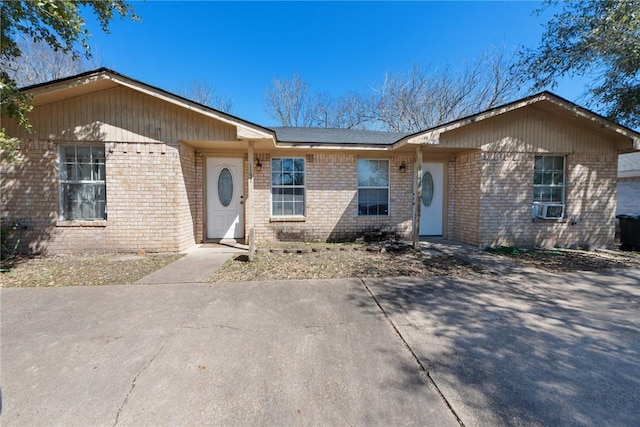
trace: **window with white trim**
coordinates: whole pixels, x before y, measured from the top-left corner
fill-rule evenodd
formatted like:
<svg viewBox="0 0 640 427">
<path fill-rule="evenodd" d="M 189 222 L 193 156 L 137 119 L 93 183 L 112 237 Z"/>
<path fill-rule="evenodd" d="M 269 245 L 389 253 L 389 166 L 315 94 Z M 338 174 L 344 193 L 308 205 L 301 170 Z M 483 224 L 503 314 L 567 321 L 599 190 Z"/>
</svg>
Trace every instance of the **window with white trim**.
<svg viewBox="0 0 640 427">
<path fill-rule="evenodd" d="M 540 156 L 535 156 L 533 186 L 533 201 L 539 203 L 551 203 L 564 204 L 565 188 L 565 181 L 564 177 L 565 173 L 565 156 L 556 156 L 542 155 Z"/>
<path fill-rule="evenodd" d="M 389 160 L 383 159 L 358 159 L 358 215 L 363 216 L 385 216 L 389 214 Z"/>
<path fill-rule="evenodd" d="M 59 151 L 60 219 L 65 220 L 106 220 L 106 192 L 105 169 L 105 149 L 104 145 L 91 146 L 87 145 L 80 145 L 76 146 L 60 146 Z"/>
<path fill-rule="evenodd" d="M 272 216 L 304 216 L 305 212 L 305 162 L 304 158 L 271 158 L 271 180 Z"/>
</svg>

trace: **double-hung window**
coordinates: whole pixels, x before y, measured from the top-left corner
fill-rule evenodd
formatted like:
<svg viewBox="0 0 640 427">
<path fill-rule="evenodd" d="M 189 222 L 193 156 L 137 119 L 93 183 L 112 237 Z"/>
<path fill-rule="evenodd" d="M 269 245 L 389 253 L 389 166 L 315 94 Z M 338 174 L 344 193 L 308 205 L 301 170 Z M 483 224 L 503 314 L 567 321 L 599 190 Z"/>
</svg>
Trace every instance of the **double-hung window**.
<svg viewBox="0 0 640 427">
<path fill-rule="evenodd" d="M 535 156 L 534 173 L 533 198 L 534 202 L 552 203 L 564 204 L 565 182 L 564 178 L 565 160 L 565 156 L 552 156 L 544 155 L 542 156 Z"/>
<path fill-rule="evenodd" d="M 565 191 L 565 156 L 558 156 L 542 155 L 540 156 L 535 156 L 534 165 L 533 190 L 534 211 L 533 212 L 534 217 L 545 219 L 562 219 L 564 215 Z"/>
<path fill-rule="evenodd" d="M 105 150 L 104 145 L 91 146 L 87 145 L 61 146 L 59 150 L 60 162 L 59 176 L 60 188 L 60 218 L 64 220 L 106 220 L 106 192 L 105 169 Z"/>
<path fill-rule="evenodd" d="M 272 209 L 272 216 L 304 216 L 305 212 L 305 162 L 304 158 L 272 158 L 271 163 L 271 187 Z"/>
<path fill-rule="evenodd" d="M 389 214 L 389 160 L 381 159 L 358 159 L 358 215 L 363 216 L 383 216 Z"/>
</svg>

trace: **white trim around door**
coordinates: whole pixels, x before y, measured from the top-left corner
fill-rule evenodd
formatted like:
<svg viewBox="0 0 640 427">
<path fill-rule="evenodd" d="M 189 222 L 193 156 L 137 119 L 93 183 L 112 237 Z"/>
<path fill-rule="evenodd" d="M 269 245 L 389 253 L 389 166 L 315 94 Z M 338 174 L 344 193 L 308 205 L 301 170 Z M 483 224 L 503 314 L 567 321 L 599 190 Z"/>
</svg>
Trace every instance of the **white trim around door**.
<svg viewBox="0 0 640 427">
<path fill-rule="evenodd" d="M 227 158 L 207 157 L 206 165 L 206 238 L 211 240 L 216 239 L 239 239 L 244 238 L 244 217 L 243 190 L 244 186 L 243 177 L 243 158 Z"/>
<path fill-rule="evenodd" d="M 419 198 L 421 203 L 419 233 L 422 236 L 439 236 L 443 235 L 444 200 L 444 163 L 423 163 L 422 168 L 422 193 Z"/>
</svg>

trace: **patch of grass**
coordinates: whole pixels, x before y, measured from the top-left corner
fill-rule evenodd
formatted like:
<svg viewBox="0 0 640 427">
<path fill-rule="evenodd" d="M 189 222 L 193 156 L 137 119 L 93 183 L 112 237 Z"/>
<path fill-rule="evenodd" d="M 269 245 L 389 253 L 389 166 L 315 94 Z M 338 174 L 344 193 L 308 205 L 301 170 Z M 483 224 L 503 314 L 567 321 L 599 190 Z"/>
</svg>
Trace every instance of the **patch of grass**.
<svg viewBox="0 0 640 427">
<path fill-rule="evenodd" d="M 280 280 L 349 278 L 382 277 L 420 277 L 440 275 L 467 275 L 480 274 L 480 270 L 454 257 L 445 255 L 430 257 L 416 251 L 392 252 L 381 253 L 358 250 L 309 252 L 304 254 L 286 253 L 271 253 L 263 250 L 256 254 L 253 262 L 247 262 L 246 258 L 241 256 L 230 259 L 209 279 L 210 282 L 233 281 Z"/>
<path fill-rule="evenodd" d="M 497 255 L 508 255 L 515 256 L 523 254 L 527 252 L 526 250 L 518 248 L 514 246 L 499 246 L 495 247 L 486 248 L 485 251 L 492 254 Z"/>
<path fill-rule="evenodd" d="M 117 254 L 95 255 L 70 255 L 50 257 L 43 256 L 21 257 L 14 260 L 11 270 L 0 274 L 0 282 L 3 287 L 45 287 L 78 286 L 113 285 L 130 284 L 155 271 L 169 263 L 181 258 L 184 254 L 164 254 L 129 255 Z"/>
<path fill-rule="evenodd" d="M 508 257 L 527 265 L 547 271 L 554 272 L 589 271 L 596 271 L 604 269 L 636 267 L 640 266 L 640 258 L 634 259 L 633 257 L 613 255 L 596 254 L 591 252 L 576 250 L 554 249 L 544 250 L 546 249 L 524 250 L 503 246 L 486 251 L 496 255 Z"/>
</svg>

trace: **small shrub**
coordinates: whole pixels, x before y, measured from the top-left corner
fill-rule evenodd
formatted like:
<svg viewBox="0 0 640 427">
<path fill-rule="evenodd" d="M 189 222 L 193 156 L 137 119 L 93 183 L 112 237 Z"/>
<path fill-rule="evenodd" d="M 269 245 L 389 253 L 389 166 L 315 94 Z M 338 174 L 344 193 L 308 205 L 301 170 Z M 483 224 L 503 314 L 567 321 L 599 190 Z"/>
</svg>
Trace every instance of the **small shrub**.
<svg viewBox="0 0 640 427">
<path fill-rule="evenodd" d="M 14 258 L 17 253 L 23 234 L 27 227 L 21 224 L 17 221 L 3 222 L 0 227 L 0 271 L 10 271 L 10 261 Z"/>
<path fill-rule="evenodd" d="M 528 251 L 518 248 L 514 246 L 498 246 L 494 247 L 486 248 L 485 251 L 495 255 L 520 255 Z"/>
</svg>

